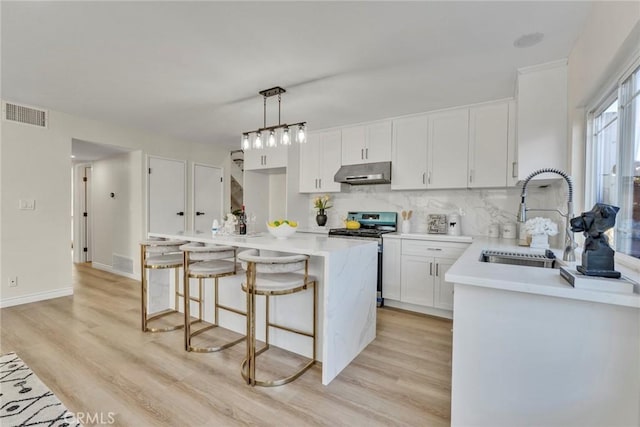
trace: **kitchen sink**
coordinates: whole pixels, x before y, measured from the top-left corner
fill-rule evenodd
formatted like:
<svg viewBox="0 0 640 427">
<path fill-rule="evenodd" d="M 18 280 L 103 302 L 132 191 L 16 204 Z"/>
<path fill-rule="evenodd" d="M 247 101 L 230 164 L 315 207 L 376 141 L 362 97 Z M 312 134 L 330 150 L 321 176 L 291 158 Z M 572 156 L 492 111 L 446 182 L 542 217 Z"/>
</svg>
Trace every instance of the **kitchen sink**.
<svg viewBox="0 0 640 427">
<path fill-rule="evenodd" d="M 537 254 L 511 251 L 489 250 L 483 250 L 480 259 L 481 262 L 505 264 L 546 268 L 558 268 L 559 266 L 554 253 L 550 250 L 546 250 L 544 254 Z"/>
</svg>

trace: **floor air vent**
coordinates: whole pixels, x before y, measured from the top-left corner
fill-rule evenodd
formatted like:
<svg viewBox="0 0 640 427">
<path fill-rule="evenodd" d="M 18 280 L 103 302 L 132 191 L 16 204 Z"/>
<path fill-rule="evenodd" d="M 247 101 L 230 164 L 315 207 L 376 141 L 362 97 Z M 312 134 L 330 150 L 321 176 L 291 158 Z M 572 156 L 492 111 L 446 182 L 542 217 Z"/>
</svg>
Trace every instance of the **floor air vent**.
<svg viewBox="0 0 640 427">
<path fill-rule="evenodd" d="M 133 260 L 130 258 L 115 254 L 112 254 L 112 268 L 113 270 L 125 273 L 133 274 Z"/>
<path fill-rule="evenodd" d="M 47 111 L 7 102 L 3 104 L 3 116 L 5 120 L 46 128 L 48 119 Z"/>
</svg>

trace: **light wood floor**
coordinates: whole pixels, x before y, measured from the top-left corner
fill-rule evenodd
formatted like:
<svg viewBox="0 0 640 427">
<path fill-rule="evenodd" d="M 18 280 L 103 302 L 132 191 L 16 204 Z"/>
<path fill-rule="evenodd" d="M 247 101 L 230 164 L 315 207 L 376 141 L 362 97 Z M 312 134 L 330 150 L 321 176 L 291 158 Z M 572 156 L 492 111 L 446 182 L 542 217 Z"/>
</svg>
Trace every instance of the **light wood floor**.
<svg viewBox="0 0 640 427">
<path fill-rule="evenodd" d="M 139 282 L 93 269 L 87 265 L 76 265 L 74 269 L 74 296 L 2 309 L 0 350 L 3 354 L 14 350 L 73 412 L 115 414 L 116 425 L 133 426 L 218 426 L 251 424 L 284 426 L 335 425 L 363 426 L 388 425 L 432 426 L 449 425 L 451 384 L 451 321 L 384 308 L 378 310 L 377 338 L 328 386 L 321 385 L 321 368 L 317 365 L 293 383 L 275 388 L 248 387 L 239 375 L 239 366 L 244 354 L 243 343 L 219 353 L 197 354 L 184 352 L 182 331 L 146 335 L 140 331 Z M 264 364 L 275 369 L 277 364 L 266 357 Z"/>
</svg>

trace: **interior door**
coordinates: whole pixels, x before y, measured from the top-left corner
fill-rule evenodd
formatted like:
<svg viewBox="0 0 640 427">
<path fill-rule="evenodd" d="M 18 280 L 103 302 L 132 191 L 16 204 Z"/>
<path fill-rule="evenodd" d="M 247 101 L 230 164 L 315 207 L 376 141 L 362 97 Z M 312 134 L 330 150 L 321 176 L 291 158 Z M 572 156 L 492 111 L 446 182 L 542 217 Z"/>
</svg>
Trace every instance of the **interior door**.
<svg viewBox="0 0 640 427">
<path fill-rule="evenodd" d="M 223 172 L 221 168 L 203 164 L 194 164 L 193 169 L 193 218 L 194 230 L 201 231 L 206 231 L 210 230 L 214 218 L 221 222 L 223 213 L 223 195 L 222 176 Z"/>
<path fill-rule="evenodd" d="M 152 232 L 173 232 L 186 230 L 185 214 L 186 208 L 185 170 L 186 166 L 184 161 L 160 158 L 149 156 L 148 161 L 148 183 L 149 187 L 148 196 L 148 211 L 149 215 L 148 230 Z"/>
</svg>

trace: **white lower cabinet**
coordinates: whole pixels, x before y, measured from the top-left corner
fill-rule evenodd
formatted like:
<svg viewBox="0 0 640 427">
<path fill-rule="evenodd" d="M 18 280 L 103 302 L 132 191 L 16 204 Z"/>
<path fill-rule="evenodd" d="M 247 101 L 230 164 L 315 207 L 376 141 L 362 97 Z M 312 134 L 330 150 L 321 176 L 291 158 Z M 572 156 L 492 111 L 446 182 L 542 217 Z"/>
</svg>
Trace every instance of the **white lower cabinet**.
<svg viewBox="0 0 640 427">
<path fill-rule="evenodd" d="M 401 301 L 419 305 L 433 306 L 434 296 L 434 281 L 433 277 L 434 259 L 420 256 L 410 255 L 403 255 L 401 259 Z"/>
<path fill-rule="evenodd" d="M 382 292 L 386 305 L 436 315 L 447 315 L 453 308 L 453 283 L 447 282 L 444 277 L 446 273 L 468 246 L 467 243 L 405 239 L 391 239 L 385 238 L 383 254 L 383 277 Z"/>
</svg>

